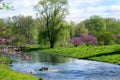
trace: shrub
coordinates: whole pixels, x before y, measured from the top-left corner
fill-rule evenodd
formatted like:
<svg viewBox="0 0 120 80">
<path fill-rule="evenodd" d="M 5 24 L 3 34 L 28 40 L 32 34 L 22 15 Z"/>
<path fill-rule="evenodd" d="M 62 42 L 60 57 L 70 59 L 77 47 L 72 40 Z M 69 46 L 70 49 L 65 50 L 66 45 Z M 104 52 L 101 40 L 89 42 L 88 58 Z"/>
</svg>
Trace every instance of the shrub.
<svg viewBox="0 0 120 80">
<path fill-rule="evenodd" d="M 80 37 L 74 37 L 70 39 L 70 42 L 76 47 L 81 44 L 83 43 Z"/>
<path fill-rule="evenodd" d="M 116 38 L 115 35 L 109 32 L 102 32 L 104 33 L 99 33 L 97 36 L 98 40 L 100 45 L 105 45 L 114 44 Z"/>
<path fill-rule="evenodd" d="M 114 41 L 118 44 L 120 44 L 120 34 L 115 34 L 116 40 Z"/>
<path fill-rule="evenodd" d="M 81 34 L 82 43 L 83 41 L 87 46 L 92 45 L 94 45 L 98 43 L 98 42 L 97 38 L 91 35 L 87 34 Z"/>
</svg>

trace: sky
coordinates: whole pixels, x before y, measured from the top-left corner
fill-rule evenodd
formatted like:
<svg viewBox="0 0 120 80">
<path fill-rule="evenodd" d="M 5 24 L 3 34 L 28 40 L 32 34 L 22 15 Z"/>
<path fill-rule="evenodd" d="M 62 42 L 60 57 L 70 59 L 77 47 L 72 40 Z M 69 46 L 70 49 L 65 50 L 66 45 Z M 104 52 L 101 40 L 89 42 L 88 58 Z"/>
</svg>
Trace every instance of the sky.
<svg viewBox="0 0 120 80">
<path fill-rule="evenodd" d="M 120 0 L 68 0 L 69 7 L 68 8 L 69 13 L 66 18 L 66 21 L 70 21 L 68 22 L 72 21 L 78 23 L 83 20 L 87 19 L 91 16 L 93 15 L 97 15 L 105 18 L 110 17 L 118 19 L 120 19 Z M 4 0 L 4 2 L 11 2 L 11 5 L 14 6 L 14 10 L 13 11 L 7 10 L 1 10 L 0 13 L 0 18 L 5 18 L 9 16 L 11 17 L 17 15 L 21 14 L 22 15 L 28 16 L 29 15 L 34 17 L 35 19 L 35 15 L 36 11 L 33 10 L 33 6 L 37 4 L 39 0 Z"/>
</svg>

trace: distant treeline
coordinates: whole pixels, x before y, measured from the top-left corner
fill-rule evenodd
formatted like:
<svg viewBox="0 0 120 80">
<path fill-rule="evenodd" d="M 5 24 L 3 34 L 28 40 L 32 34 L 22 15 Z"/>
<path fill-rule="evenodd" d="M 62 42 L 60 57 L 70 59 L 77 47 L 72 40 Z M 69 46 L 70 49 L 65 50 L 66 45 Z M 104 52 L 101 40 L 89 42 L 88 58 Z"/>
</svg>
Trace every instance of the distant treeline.
<svg viewBox="0 0 120 80">
<path fill-rule="evenodd" d="M 73 22 L 69 22 L 71 23 L 64 21 L 62 23 L 62 28 L 61 32 L 55 37 L 58 37 L 55 44 L 57 46 L 69 46 L 90 45 L 103 45 L 116 44 L 120 44 L 120 20 L 113 18 L 103 18 L 99 16 L 93 15 L 95 16 L 91 16 L 90 18 L 83 21 L 77 24 Z M 40 18 L 33 19 L 31 16 L 27 16 L 19 15 L 20 16 L 15 16 L 4 19 L 0 19 L 0 43 L 3 44 L 19 44 L 17 45 L 26 44 L 39 44 L 47 46 L 50 45 L 48 38 L 45 36 L 47 35 L 46 32 L 43 32 L 43 27 L 40 26 L 42 26 Z M 54 32 L 54 34 L 52 35 L 54 35 L 58 32 Z"/>
</svg>

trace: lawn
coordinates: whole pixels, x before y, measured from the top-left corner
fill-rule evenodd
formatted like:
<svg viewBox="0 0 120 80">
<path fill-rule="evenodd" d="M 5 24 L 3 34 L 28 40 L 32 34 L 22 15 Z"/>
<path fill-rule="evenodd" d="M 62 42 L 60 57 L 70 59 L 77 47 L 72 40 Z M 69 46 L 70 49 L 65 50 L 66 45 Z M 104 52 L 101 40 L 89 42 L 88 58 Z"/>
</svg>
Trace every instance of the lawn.
<svg viewBox="0 0 120 80">
<path fill-rule="evenodd" d="M 0 66 L 0 80 L 39 80 L 35 77 L 27 74 L 22 74 L 17 72 L 13 72 L 10 68 L 9 66 L 2 64 Z"/>
<path fill-rule="evenodd" d="M 10 61 L 11 63 L 11 60 L 7 58 L 4 58 L 0 57 L 0 80 L 37 80 L 39 79 L 31 75 L 27 74 L 22 74 L 17 72 L 13 72 L 10 68 L 11 67 L 7 65 Z"/>
</svg>

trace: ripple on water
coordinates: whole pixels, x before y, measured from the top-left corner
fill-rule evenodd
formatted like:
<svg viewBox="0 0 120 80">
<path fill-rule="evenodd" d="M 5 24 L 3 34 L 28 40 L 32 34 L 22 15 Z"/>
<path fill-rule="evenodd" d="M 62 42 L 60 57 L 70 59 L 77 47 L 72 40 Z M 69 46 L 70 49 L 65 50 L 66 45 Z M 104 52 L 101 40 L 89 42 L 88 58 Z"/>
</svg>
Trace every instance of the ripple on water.
<svg viewBox="0 0 120 80">
<path fill-rule="evenodd" d="M 15 62 L 11 65 L 13 65 L 12 68 L 15 71 L 17 71 L 25 73 L 29 71 L 29 70 L 33 70 L 34 72 L 32 74 L 38 77 L 42 77 L 46 79 L 47 80 L 120 80 L 120 67 L 119 65 L 115 65 L 106 63 L 99 62 L 86 60 L 73 59 L 69 59 L 68 62 L 55 64 L 53 65 L 54 64 L 50 64 L 47 62 L 32 62 L 32 63 L 28 61 L 23 61 Z M 45 66 L 53 69 L 57 69 L 59 71 L 38 71 L 36 70 L 40 68 L 41 67 Z"/>
</svg>

